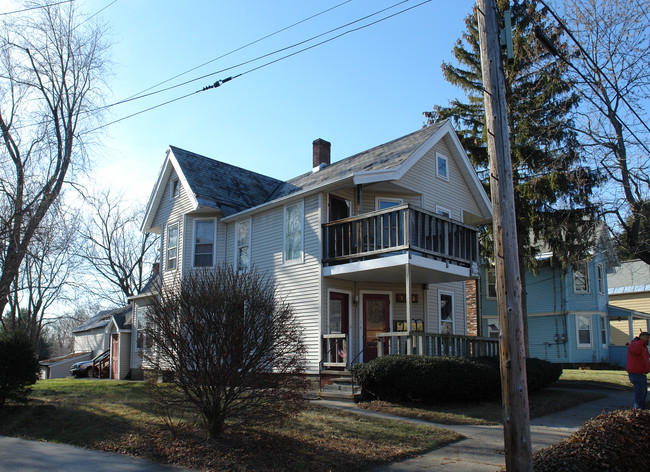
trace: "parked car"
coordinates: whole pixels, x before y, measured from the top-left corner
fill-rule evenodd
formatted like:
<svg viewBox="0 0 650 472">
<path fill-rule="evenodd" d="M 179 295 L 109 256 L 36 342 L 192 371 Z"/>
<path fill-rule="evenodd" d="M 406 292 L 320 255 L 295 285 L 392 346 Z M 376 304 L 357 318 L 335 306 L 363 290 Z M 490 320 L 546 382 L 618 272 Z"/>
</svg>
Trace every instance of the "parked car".
<svg viewBox="0 0 650 472">
<path fill-rule="evenodd" d="M 71 367 L 70 373 L 74 378 L 85 377 L 99 377 L 100 369 L 101 368 L 101 378 L 107 378 L 109 373 L 108 362 L 109 352 L 108 350 L 93 358 L 95 359 L 74 363 Z"/>
</svg>

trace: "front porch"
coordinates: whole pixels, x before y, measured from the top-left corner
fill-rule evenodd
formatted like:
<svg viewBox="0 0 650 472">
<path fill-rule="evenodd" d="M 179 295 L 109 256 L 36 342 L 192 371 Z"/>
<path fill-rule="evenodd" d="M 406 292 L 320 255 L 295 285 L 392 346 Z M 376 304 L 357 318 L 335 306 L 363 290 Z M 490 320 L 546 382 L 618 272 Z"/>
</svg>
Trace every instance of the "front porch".
<svg viewBox="0 0 650 472">
<path fill-rule="evenodd" d="M 377 337 L 369 342 L 362 351 L 352 356 L 348 349 L 350 345 L 347 334 L 342 333 L 332 334 L 323 334 L 322 339 L 322 350 L 323 354 L 322 369 L 340 369 L 349 370 L 352 365 L 363 361 L 363 353 L 370 347 L 376 349 L 377 357 L 393 354 L 406 355 L 420 355 L 466 357 L 499 356 L 499 339 L 481 337 L 435 333 L 413 332 L 386 332 L 377 333 Z"/>
</svg>

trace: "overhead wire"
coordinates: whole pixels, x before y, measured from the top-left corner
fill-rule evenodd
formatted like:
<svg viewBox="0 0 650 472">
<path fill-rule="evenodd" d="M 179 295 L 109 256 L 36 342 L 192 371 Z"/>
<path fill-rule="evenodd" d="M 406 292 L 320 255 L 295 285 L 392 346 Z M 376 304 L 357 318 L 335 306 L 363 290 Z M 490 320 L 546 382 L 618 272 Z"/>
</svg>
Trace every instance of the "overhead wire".
<svg viewBox="0 0 650 472">
<path fill-rule="evenodd" d="M 123 100 L 98 108 L 98 110 L 109 108 L 125 103 L 147 97 L 174 89 L 219 74 L 226 72 L 251 63 L 296 47 L 360 22 L 394 8 L 402 4 L 406 3 L 411 0 L 402 0 L 396 3 L 353 21 L 337 27 L 290 45 L 239 63 L 183 82 L 149 93 L 142 95 L 137 94 Z M 219 57 L 223 57 L 243 48 L 241 47 Z M 157 86 L 153 86 L 142 92 L 150 90 Z M 165 83 L 173 79 L 170 79 L 159 84 Z M 196 66 L 192 71 L 202 66 Z M 175 76 L 178 77 L 185 74 L 185 73 Z M 254 44 L 256 41 L 248 44 Z M 325 42 L 316 44 L 318 45 L 322 44 Z M 415 5 L 413 8 L 420 5 Z"/>
<path fill-rule="evenodd" d="M 166 105 L 189 97 L 198 93 L 216 88 L 227 82 L 299 54 L 335 40 L 353 32 L 359 31 L 419 7 L 432 1 L 433 0 L 424 0 L 419 3 L 369 23 L 343 32 L 337 35 L 299 50 L 251 68 L 236 75 L 219 80 L 198 90 L 120 118 L 92 129 L 89 132 L 95 131 L 146 112 Z M 409 1 L 410 0 L 404 0 L 391 6 L 360 19 L 329 31 L 309 39 L 258 57 L 227 68 L 220 71 L 211 73 L 195 79 L 161 90 L 164 91 L 218 74 L 250 63 L 265 57 L 267 57 L 292 48 L 305 43 L 329 33 L 351 25 Z M 130 101 L 129 99 L 104 107 L 105 108 Z M 145 95 L 150 96 L 158 92 Z"/>
<path fill-rule="evenodd" d="M 75 0 L 64 0 L 54 3 L 48 4 L 31 7 L 26 8 L 9 12 L 0 13 L 0 16 L 4 16 L 13 14 L 22 13 L 38 9 L 48 8 L 48 7 L 60 5 L 66 3 L 71 3 Z"/>
</svg>

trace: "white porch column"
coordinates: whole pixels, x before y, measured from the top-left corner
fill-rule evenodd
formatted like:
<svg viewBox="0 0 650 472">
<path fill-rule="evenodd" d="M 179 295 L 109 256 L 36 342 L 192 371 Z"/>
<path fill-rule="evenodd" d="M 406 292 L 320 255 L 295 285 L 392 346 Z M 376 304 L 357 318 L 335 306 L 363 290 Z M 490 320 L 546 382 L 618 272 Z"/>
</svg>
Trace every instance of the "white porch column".
<svg viewBox="0 0 650 472">
<path fill-rule="evenodd" d="M 633 315 L 629 314 L 631 315 L 628 315 L 628 323 L 629 337 L 629 341 L 632 341 L 636 335 L 635 331 L 634 330 L 634 326 Z"/>
<path fill-rule="evenodd" d="M 412 354 L 412 348 L 413 350 L 411 333 L 412 327 L 412 305 L 411 282 L 411 267 L 409 262 L 407 262 L 405 267 L 406 277 L 406 310 L 407 336 L 406 345 L 407 355 Z"/>
</svg>

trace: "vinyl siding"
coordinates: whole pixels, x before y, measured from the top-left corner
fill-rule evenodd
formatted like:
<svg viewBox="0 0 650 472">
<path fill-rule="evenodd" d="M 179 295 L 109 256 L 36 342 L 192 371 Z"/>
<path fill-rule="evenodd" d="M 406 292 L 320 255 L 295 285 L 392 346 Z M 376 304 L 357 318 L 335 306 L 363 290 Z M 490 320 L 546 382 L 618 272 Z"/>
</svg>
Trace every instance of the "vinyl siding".
<svg viewBox="0 0 650 472">
<path fill-rule="evenodd" d="M 317 372 L 320 359 L 320 308 L 321 304 L 320 287 L 320 261 L 321 257 L 320 236 L 320 194 L 304 199 L 303 254 L 304 262 L 287 264 L 283 264 L 284 238 L 284 206 L 273 208 L 267 211 L 253 216 L 252 221 L 251 262 L 256 269 L 272 277 L 277 286 L 279 296 L 288 300 L 301 324 L 307 348 L 308 372 Z M 232 262 L 234 258 L 234 223 L 228 223 L 226 260 Z M 297 200 L 288 203 L 295 203 L 302 200 Z"/>
<path fill-rule="evenodd" d="M 633 331 L 630 335 L 629 328 L 629 323 L 627 319 L 624 319 L 620 321 L 614 320 L 610 320 L 611 334 L 611 344 L 617 346 L 624 346 L 630 342 L 640 331 L 649 331 L 649 324 L 647 320 L 633 320 Z"/>
<path fill-rule="evenodd" d="M 443 140 L 439 140 L 437 144 L 422 157 L 399 181 L 400 185 L 413 190 L 423 195 L 421 206 L 425 209 L 435 212 L 437 205 L 452 211 L 452 219 L 463 220 L 463 211 L 479 216 L 481 214 L 478 204 L 467 188 L 474 183 L 466 182 L 449 148 Z M 448 181 L 438 177 L 436 172 L 437 162 L 437 152 L 448 158 L 448 169 L 449 177 Z"/>
<path fill-rule="evenodd" d="M 644 292 L 640 293 L 614 295 L 609 295 L 609 304 L 619 307 L 643 313 L 650 314 L 650 292 Z"/>
<path fill-rule="evenodd" d="M 183 265 L 186 258 L 185 253 L 188 244 L 184 243 L 185 238 L 184 215 L 193 209 L 192 202 L 184 187 L 181 184 L 179 196 L 175 198 L 170 198 L 170 192 L 171 182 L 177 178 L 177 173 L 173 170 L 164 188 L 163 196 L 154 218 L 152 226 L 161 228 L 162 243 L 161 246 L 161 271 L 163 278 L 163 282 L 167 282 L 173 277 L 180 275 L 179 270 Z M 177 269 L 169 271 L 166 266 L 167 262 L 166 254 L 167 248 L 167 228 L 175 223 L 179 223 Z"/>
<path fill-rule="evenodd" d="M 92 357 L 96 356 L 108 348 L 105 339 L 105 328 L 95 330 L 74 336 L 74 352 L 81 352 L 92 351 Z"/>
</svg>

